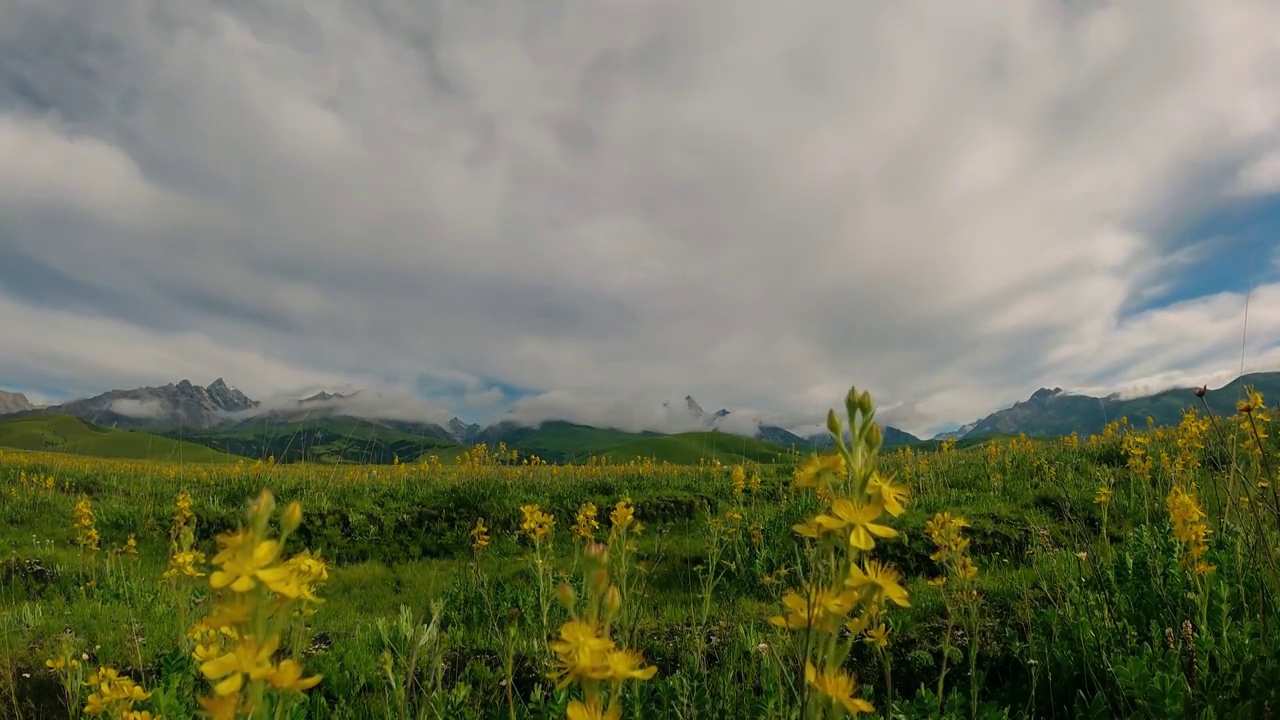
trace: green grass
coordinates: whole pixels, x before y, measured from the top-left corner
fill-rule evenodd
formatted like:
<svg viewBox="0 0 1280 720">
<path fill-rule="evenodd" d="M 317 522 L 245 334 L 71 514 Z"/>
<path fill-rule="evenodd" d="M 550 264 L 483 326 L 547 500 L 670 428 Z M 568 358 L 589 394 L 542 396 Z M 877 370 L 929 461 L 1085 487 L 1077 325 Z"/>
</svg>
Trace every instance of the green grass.
<svg viewBox="0 0 1280 720">
<path fill-rule="evenodd" d="M 67 415 L 41 415 L 0 420 L 0 447 L 39 451 L 48 451 L 95 457 L 153 460 L 170 460 L 203 463 L 220 463 L 237 459 L 197 443 L 176 440 L 145 432 L 99 428 Z"/>
</svg>

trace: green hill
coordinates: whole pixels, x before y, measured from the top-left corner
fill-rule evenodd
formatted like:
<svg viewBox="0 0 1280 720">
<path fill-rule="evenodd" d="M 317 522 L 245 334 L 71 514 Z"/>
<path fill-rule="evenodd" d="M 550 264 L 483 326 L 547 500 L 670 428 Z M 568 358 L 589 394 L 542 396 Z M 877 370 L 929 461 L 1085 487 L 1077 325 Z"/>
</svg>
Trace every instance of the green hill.
<svg viewBox="0 0 1280 720">
<path fill-rule="evenodd" d="M 218 430 L 165 434 L 168 439 L 198 443 L 219 452 L 258 459 L 274 456 L 278 462 L 349 463 L 389 464 L 397 457 L 407 464 L 435 454 L 447 462 L 471 445 L 484 444 L 494 449 L 501 443 L 525 456 L 535 455 L 551 463 L 585 463 L 592 455 L 622 461 L 647 457 L 679 464 L 695 464 L 701 459 L 720 459 L 723 464 L 743 461 L 772 462 L 787 452 L 782 446 L 722 432 L 698 432 L 668 435 L 652 432 L 635 433 L 550 420 L 535 428 L 505 422 L 486 429 L 464 444 L 401 430 L 381 424 L 346 418 L 326 418 L 296 423 L 254 423 Z"/>
<path fill-rule="evenodd" d="M 413 462 L 432 454 L 451 457 L 461 449 L 459 445 L 451 441 L 345 417 L 302 422 L 242 424 L 231 428 L 196 432 L 165 433 L 165 437 L 199 444 L 221 452 L 257 459 L 273 457 L 280 463 L 307 462 L 327 464 L 344 463 L 391 464 L 397 457 L 403 462 Z"/>
<path fill-rule="evenodd" d="M 189 462 L 225 462 L 236 459 L 204 445 L 172 439 L 146 432 L 99 428 L 70 415 L 35 415 L 0 419 L 0 447 L 100 457 L 157 460 L 179 460 Z"/>
<path fill-rule="evenodd" d="M 500 423 L 479 433 L 473 441 L 495 447 L 501 442 L 525 455 L 535 455 L 549 462 L 558 463 L 587 461 L 592 455 L 600 455 L 609 449 L 623 444 L 642 440 L 669 437 L 658 433 L 649 432 L 635 433 L 606 428 L 601 428 L 562 421 L 547 421 L 536 427 L 522 426 L 508 422 Z"/>
<path fill-rule="evenodd" d="M 746 461 L 761 463 L 771 463 L 780 461 L 787 455 L 788 449 L 759 440 L 721 432 L 710 431 L 658 436 L 632 440 L 608 449 L 601 454 L 616 462 L 624 462 L 634 459 L 652 458 L 660 462 L 665 461 L 675 464 L 695 464 L 704 459 L 709 462 L 717 459 L 724 464 L 736 464 Z"/>
</svg>

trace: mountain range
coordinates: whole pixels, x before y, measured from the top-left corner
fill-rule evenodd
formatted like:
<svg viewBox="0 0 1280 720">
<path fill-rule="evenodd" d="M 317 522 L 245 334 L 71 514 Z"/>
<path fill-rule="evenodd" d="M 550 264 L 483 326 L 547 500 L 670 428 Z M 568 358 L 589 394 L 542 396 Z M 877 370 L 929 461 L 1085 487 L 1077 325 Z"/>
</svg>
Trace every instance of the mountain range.
<svg viewBox="0 0 1280 720">
<path fill-rule="evenodd" d="M 505 419 L 485 426 L 453 418 L 443 424 L 414 419 L 415 413 L 398 410 L 380 396 L 358 392 L 345 394 L 321 392 L 305 398 L 266 404 L 250 398 L 220 378 L 204 388 L 185 380 L 175 384 L 115 391 L 36 409 L 22 394 L 0 392 L 0 414 L 6 421 L 45 416 L 70 416 L 100 428 L 144 432 L 238 456 L 275 457 L 280 461 L 371 462 L 411 461 L 428 454 L 447 456 L 479 443 L 495 446 L 500 443 L 555 463 L 594 456 L 641 457 L 648 451 L 672 452 L 682 457 L 712 448 L 714 452 L 769 457 L 791 448 L 801 452 L 830 448 L 831 440 L 825 433 L 804 437 L 774 425 L 758 424 L 751 438 L 725 429 L 728 408 L 709 413 L 691 396 L 686 396 L 682 405 L 663 404 L 669 412 L 683 413 L 694 431 L 682 433 L 629 432 L 550 419 L 532 426 Z M 1045 436 L 1098 433 L 1109 422 L 1125 416 L 1142 425 L 1149 415 L 1157 425 L 1176 425 L 1184 409 L 1198 403 L 1190 388 L 1179 388 L 1141 397 L 1097 397 L 1067 392 L 1059 388 L 1040 388 L 1026 400 L 934 438 L 974 441 L 989 436 L 1012 435 Z M 1207 393 L 1205 400 L 1214 413 L 1230 415 L 1246 384 L 1273 398 L 1280 393 L 1280 371 L 1248 374 Z M 893 427 L 883 426 L 886 448 L 924 442 L 918 437 Z"/>
</svg>

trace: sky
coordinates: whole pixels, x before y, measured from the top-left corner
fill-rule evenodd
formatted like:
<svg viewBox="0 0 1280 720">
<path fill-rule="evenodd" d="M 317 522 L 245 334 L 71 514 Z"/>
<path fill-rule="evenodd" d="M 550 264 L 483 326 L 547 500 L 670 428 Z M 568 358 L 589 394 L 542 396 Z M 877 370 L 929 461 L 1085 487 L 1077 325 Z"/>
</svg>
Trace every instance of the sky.
<svg viewBox="0 0 1280 720">
<path fill-rule="evenodd" d="M 305 3 L 0 0 L 0 386 L 46 402 L 118 388 L 223 378 L 255 398 L 359 388 L 469 420 L 564 418 L 610 425 L 663 424 L 660 402 L 693 395 L 705 406 L 794 427 L 821 420 L 852 385 L 872 391 L 884 422 L 924 436 L 979 418 L 1045 387 L 1138 394 L 1175 385 L 1222 384 L 1244 371 L 1280 368 L 1280 12 L 1273 0 L 1028 0 L 1021 2 L 666 0 L 310 0 Z"/>
</svg>

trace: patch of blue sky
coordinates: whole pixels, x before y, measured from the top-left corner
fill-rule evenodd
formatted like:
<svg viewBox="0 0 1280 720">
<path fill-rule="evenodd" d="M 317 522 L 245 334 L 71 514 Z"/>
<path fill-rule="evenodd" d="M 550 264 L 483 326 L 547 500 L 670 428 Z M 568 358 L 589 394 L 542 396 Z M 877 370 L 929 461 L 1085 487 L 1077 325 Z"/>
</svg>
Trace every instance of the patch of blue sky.
<svg viewBox="0 0 1280 720">
<path fill-rule="evenodd" d="M 1144 297 L 1136 299 L 1123 311 L 1125 317 L 1179 302 L 1226 292 L 1246 292 L 1251 287 L 1280 279 L 1280 195 L 1235 202 L 1209 212 L 1184 228 L 1172 238 L 1172 246 L 1195 252 L 1194 259 L 1177 267 L 1172 277 L 1157 278 L 1157 289 Z"/>
</svg>

